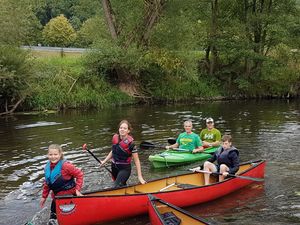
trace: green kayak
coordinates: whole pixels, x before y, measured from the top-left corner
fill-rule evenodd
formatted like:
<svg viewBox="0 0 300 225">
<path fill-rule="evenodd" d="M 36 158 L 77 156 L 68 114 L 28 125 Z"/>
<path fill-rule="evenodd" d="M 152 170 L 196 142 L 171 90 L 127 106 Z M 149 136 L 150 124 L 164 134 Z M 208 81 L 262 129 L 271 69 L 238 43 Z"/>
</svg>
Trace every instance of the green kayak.
<svg viewBox="0 0 300 225">
<path fill-rule="evenodd" d="M 177 166 L 195 162 L 200 161 L 204 161 L 210 158 L 212 155 L 219 147 L 211 147 L 206 149 L 204 150 L 206 151 L 200 153 L 196 153 L 194 154 L 189 151 L 171 150 L 167 150 L 161 153 L 149 156 L 149 160 L 152 164 L 154 168 L 162 168 L 166 167 Z"/>
</svg>

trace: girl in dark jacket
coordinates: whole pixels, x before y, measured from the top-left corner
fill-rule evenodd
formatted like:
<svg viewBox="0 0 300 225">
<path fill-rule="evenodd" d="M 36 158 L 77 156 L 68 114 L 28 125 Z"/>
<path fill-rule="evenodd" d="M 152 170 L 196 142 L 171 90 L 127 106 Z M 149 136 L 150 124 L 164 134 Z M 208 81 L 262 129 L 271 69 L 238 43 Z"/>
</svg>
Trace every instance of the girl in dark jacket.
<svg viewBox="0 0 300 225">
<path fill-rule="evenodd" d="M 224 135 L 222 138 L 222 145 L 214 154 L 209 160 L 204 163 L 204 171 L 206 171 L 211 172 L 209 173 L 205 173 L 204 176 L 205 181 L 205 185 L 209 185 L 210 174 L 216 172 L 220 173 L 219 177 L 219 181 L 223 181 L 228 174 L 233 174 L 233 175 L 238 171 L 239 167 L 239 153 L 237 149 L 233 146 L 232 145 L 232 139 L 231 135 Z M 217 165 L 213 164 L 214 161 L 217 161 Z"/>
</svg>

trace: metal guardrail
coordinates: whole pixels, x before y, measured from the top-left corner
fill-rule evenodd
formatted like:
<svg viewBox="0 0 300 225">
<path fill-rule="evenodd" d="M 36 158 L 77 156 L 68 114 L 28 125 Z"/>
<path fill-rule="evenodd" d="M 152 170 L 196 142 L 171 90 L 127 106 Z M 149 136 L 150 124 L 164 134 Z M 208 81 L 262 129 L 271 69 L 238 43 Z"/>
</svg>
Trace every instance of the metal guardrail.
<svg viewBox="0 0 300 225">
<path fill-rule="evenodd" d="M 81 48 L 73 48 L 57 47 L 50 47 L 34 46 L 21 46 L 22 49 L 27 49 L 35 51 L 41 51 L 56 52 L 73 53 L 82 53 L 88 50 L 89 49 Z"/>
</svg>

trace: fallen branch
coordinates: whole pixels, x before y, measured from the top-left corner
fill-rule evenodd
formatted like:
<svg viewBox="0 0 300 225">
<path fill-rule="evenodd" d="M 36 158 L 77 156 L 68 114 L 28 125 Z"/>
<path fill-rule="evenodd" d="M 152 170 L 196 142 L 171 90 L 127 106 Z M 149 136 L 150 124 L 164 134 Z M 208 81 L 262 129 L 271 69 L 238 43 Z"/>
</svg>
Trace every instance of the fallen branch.
<svg viewBox="0 0 300 225">
<path fill-rule="evenodd" d="M 6 107 L 6 112 L 4 112 L 0 113 L 0 116 L 11 114 L 14 112 L 19 105 L 19 103 L 20 105 L 22 101 L 23 102 L 27 96 L 26 95 L 24 96 L 19 100 L 18 101 L 9 111 Z"/>
</svg>

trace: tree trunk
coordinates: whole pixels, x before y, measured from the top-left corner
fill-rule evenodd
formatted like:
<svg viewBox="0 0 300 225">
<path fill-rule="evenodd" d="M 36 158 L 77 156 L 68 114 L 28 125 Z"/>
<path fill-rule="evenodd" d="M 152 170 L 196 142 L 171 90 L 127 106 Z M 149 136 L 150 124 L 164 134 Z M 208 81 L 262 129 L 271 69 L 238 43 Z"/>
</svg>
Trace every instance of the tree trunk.
<svg viewBox="0 0 300 225">
<path fill-rule="evenodd" d="M 211 8 L 212 12 L 211 17 L 211 28 L 209 38 L 210 36 L 210 49 L 211 55 L 209 71 L 209 75 L 212 76 L 213 76 L 216 70 L 218 62 L 218 51 L 216 46 L 217 36 L 217 32 L 218 26 L 217 22 L 218 14 L 218 0 L 211 0 Z"/>
<path fill-rule="evenodd" d="M 104 10 L 106 21 L 108 25 L 109 29 L 112 39 L 117 40 L 118 36 L 117 22 L 116 21 L 114 13 L 112 9 L 110 0 L 102 0 L 102 5 Z"/>
<path fill-rule="evenodd" d="M 151 32 L 154 26 L 157 22 L 159 20 L 159 16 L 160 16 L 163 10 L 164 6 L 166 2 L 165 0 L 145 0 L 145 12 L 144 21 L 142 27 L 142 31 L 139 43 L 140 45 L 145 46 L 147 45 L 150 37 Z"/>
</svg>

